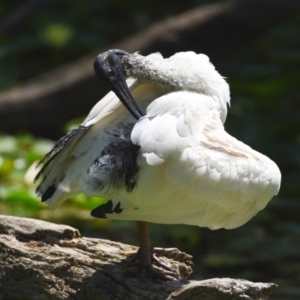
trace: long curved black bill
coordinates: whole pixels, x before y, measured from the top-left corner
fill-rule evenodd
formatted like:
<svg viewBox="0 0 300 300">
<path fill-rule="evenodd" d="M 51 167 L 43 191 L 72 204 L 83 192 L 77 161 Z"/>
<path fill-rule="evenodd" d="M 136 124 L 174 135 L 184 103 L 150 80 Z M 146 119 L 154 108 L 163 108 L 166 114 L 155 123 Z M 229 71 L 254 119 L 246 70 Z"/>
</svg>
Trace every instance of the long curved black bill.
<svg viewBox="0 0 300 300">
<path fill-rule="evenodd" d="M 97 76 L 101 81 L 105 85 L 111 89 L 115 93 L 126 108 L 132 115 L 137 120 L 141 118 L 143 114 L 137 105 L 130 92 L 127 85 L 123 65 L 121 59 L 124 55 L 130 55 L 126 52 L 121 50 L 110 50 L 106 52 L 99 55 L 96 59 L 94 63 L 94 69 Z"/>
</svg>

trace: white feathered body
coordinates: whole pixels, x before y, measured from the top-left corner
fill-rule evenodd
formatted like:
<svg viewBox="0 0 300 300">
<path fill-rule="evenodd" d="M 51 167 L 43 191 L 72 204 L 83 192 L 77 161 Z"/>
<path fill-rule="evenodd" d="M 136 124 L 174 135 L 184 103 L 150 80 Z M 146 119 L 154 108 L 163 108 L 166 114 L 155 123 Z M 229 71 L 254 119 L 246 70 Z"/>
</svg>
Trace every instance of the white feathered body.
<svg viewBox="0 0 300 300">
<path fill-rule="evenodd" d="M 139 78 L 128 80 L 128 85 L 133 96 L 141 110 L 145 112 L 145 116 L 137 121 L 128 113 L 115 94 L 111 92 L 96 104 L 82 125 L 85 129 L 68 142 L 55 158 L 47 171 L 45 178 L 39 189 L 40 195 L 52 184 L 56 184 L 57 188 L 47 203 L 55 207 L 68 198 L 81 192 L 91 196 L 97 196 L 112 199 L 113 207 L 119 206 L 121 212 L 105 214 L 107 218 L 173 224 L 180 223 L 208 227 L 212 229 L 224 228 L 231 229 L 242 225 L 252 218 L 256 213 L 264 208 L 271 199 L 279 191 L 281 176 L 279 169 L 273 161 L 226 133 L 223 126 L 226 117 L 229 100 L 229 89 L 227 84 L 210 63 L 206 56 L 189 52 L 179 53 L 168 59 L 163 59 L 158 53 L 139 60 L 137 55 L 136 71 L 144 74 L 140 67 L 148 70 L 145 76 L 138 76 L 134 73 L 128 74 Z M 138 171 L 134 178 L 136 182 L 130 193 L 125 186 L 120 185 L 116 188 L 108 183 L 104 168 L 93 174 L 92 180 L 89 171 L 93 163 L 112 141 L 114 137 L 113 132 L 118 131 L 121 124 L 134 124 L 130 137 L 133 144 L 139 146 L 136 161 Z M 97 186 L 98 181 L 103 183 Z"/>
</svg>

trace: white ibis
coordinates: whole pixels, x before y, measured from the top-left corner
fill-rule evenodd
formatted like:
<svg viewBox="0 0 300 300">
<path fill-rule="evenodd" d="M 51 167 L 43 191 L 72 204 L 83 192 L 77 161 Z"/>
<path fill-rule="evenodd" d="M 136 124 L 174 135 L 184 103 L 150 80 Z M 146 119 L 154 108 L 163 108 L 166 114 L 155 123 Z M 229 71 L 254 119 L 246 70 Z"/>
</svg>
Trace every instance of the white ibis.
<svg viewBox="0 0 300 300">
<path fill-rule="evenodd" d="M 172 270 L 156 268 L 153 264 L 158 262 L 150 249 L 147 222 L 170 224 L 186 224 L 217 229 L 221 228 L 232 229 L 244 224 L 265 207 L 272 197 L 278 193 L 281 179 L 281 174 L 276 164 L 267 157 L 234 138 L 225 131 L 223 125 L 225 121 L 230 100 L 229 86 L 223 78 L 215 69 L 206 55 L 192 52 L 183 52 L 166 59 L 157 53 L 145 57 L 137 53 L 130 54 L 121 50 L 111 50 L 97 56 L 94 66 L 96 74 L 104 85 L 113 90 L 95 105 L 83 123 L 56 142 L 53 148 L 42 160 L 43 167 L 35 179 L 43 178 L 37 189 L 38 195 L 51 206 L 56 207 L 68 198 L 80 193 L 109 199 L 106 204 L 102 204 L 91 212 L 93 217 L 137 221 L 140 235 L 140 247 L 141 265 L 144 272 L 149 275 L 169 279 L 175 277 Z"/>
</svg>

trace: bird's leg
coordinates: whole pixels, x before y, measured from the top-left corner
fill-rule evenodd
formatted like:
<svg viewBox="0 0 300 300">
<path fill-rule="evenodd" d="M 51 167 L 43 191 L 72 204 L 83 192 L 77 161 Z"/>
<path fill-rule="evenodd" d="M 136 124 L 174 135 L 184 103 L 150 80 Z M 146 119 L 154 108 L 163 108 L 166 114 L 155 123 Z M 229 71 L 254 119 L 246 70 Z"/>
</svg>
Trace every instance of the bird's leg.
<svg viewBox="0 0 300 300">
<path fill-rule="evenodd" d="M 150 241 L 148 228 L 148 224 L 147 222 L 137 221 L 138 232 L 139 234 L 140 245 L 139 254 L 140 252 L 142 266 L 149 266 L 152 264 L 151 257 Z"/>
<path fill-rule="evenodd" d="M 148 227 L 148 223 L 146 222 L 138 221 L 137 223 L 140 241 L 140 248 L 136 256 L 141 258 L 141 263 L 142 271 L 146 276 L 151 277 L 155 277 L 160 279 L 169 280 L 174 280 L 177 273 L 172 269 L 160 261 L 153 253 L 166 253 L 171 249 L 167 249 L 157 248 L 157 252 L 155 248 L 151 248 L 150 243 Z M 164 270 L 159 269 L 154 267 L 153 263 L 160 267 L 164 269 Z"/>
</svg>

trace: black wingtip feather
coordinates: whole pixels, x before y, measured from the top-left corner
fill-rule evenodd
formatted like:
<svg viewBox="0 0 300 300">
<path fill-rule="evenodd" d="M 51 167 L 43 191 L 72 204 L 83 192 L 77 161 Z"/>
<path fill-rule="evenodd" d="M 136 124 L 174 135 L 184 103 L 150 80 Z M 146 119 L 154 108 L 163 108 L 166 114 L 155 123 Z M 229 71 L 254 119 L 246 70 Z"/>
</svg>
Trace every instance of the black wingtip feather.
<svg viewBox="0 0 300 300">
<path fill-rule="evenodd" d="M 38 162 L 36 167 L 38 167 L 43 164 L 43 166 L 36 176 L 34 180 L 35 183 L 41 176 L 44 176 L 44 181 L 46 176 L 47 178 L 47 172 L 50 165 L 54 160 L 68 144 L 72 141 L 74 137 L 83 132 L 89 129 L 90 128 L 83 125 L 79 125 L 79 126 L 72 130 L 64 136 L 57 141 L 49 152 Z"/>
<path fill-rule="evenodd" d="M 112 200 L 109 200 L 107 203 L 103 204 L 96 208 L 91 211 L 91 216 L 98 218 L 107 218 L 106 214 L 111 214 L 116 213 L 118 214 L 122 212 L 124 210 L 120 208 L 120 201 L 113 209 L 113 204 Z"/>
<path fill-rule="evenodd" d="M 51 185 L 45 190 L 46 191 L 42 194 L 41 198 L 41 201 L 44 202 L 51 198 L 55 192 L 57 188 L 55 184 Z"/>
</svg>

